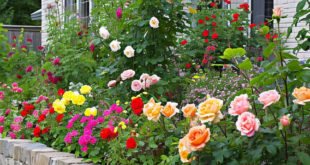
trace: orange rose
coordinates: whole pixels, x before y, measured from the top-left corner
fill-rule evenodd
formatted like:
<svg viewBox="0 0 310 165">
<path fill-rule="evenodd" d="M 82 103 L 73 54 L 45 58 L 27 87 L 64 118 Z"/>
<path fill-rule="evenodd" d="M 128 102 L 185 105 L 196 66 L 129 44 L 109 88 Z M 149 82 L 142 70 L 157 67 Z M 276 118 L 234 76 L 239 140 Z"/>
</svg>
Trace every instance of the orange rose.
<svg viewBox="0 0 310 165">
<path fill-rule="evenodd" d="M 183 107 L 181 111 L 183 112 L 184 117 L 186 117 L 195 116 L 196 110 L 195 104 L 188 104 L 184 107 Z"/>
<path fill-rule="evenodd" d="M 164 108 L 162 110 L 162 114 L 167 117 L 170 118 L 176 114 L 177 113 L 179 113 L 179 109 L 178 109 L 175 107 L 179 104 L 172 102 L 167 102 L 166 106 L 164 106 Z"/>
<path fill-rule="evenodd" d="M 205 145 L 210 139 L 210 130 L 208 127 L 207 129 L 205 125 L 201 125 L 203 126 L 197 126 L 193 127 L 190 129 L 188 134 L 184 137 L 185 139 L 185 146 L 188 152 L 196 151 L 201 150 L 205 147 Z"/>
<path fill-rule="evenodd" d="M 293 94 L 293 96 L 297 98 L 298 99 L 296 99 L 292 101 L 296 104 L 305 105 L 306 102 L 310 102 L 310 89 L 309 89 L 305 87 L 300 87 L 302 88 L 297 89 L 299 88 L 295 88 Z"/>
<path fill-rule="evenodd" d="M 186 140 L 185 136 L 184 138 L 179 140 L 179 145 L 178 149 L 179 147 L 179 152 L 181 160 L 183 163 L 190 162 L 192 161 L 192 159 L 188 160 L 187 158 L 190 153 L 191 152 L 188 152 L 185 146 Z"/>
<path fill-rule="evenodd" d="M 223 101 L 218 99 L 213 98 L 209 98 L 204 102 L 199 105 L 199 107 L 197 115 L 198 115 L 201 122 L 203 123 L 207 122 L 211 122 L 214 124 L 220 122 L 220 121 L 223 117 L 223 116 L 220 110 L 221 109 L 223 105 Z"/>
<path fill-rule="evenodd" d="M 144 105 L 143 111 L 144 115 L 146 115 L 148 119 L 149 120 L 158 121 L 159 117 L 160 117 L 160 113 L 162 109 L 161 102 L 157 103 L 156 104 L 154 100 L 152 97 L 148 103 Z"/>
</svg>

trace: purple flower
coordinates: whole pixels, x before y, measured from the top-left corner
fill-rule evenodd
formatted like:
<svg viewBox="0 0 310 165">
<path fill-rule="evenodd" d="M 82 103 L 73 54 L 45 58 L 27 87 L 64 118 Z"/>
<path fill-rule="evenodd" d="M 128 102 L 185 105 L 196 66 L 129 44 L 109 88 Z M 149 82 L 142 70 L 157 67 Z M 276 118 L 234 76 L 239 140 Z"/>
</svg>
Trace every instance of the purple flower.
<svg viewBox="0 0 310 165">
<path fill-rule="evenodd" d="M 118 19 L 121 19 L 122 17 L 122 11 L 120 7 L 119 7 L 117 11 L 116 10 L 116 15 Z"/>
</svg>

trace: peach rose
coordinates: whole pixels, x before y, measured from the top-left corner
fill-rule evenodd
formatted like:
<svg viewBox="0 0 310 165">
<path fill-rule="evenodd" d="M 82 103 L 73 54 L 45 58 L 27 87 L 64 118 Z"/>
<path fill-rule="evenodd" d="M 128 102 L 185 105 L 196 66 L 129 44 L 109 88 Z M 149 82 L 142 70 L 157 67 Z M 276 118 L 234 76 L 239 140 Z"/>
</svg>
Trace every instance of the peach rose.
<svg viewBox="0 0 310 165">
<path fill-rule="evenodd" d="M 310 102 L 310 89 L 309 89 L 305 87 L 303 87 L 299 88 L 300 89 L 296 88 L 294 89 L 293 96 L 297 98 L 298 99 L 296 99 L 292 101 L 296 104 L 302 105 L 305 105 L 306 102 Z"/>
<path fill-rule="evenodd" d="M 271 90 L 263 92 L 260 94 L 259 95 L 258 101 L 264 104 L 264 107 L 263 108 L 265 109 L 272 104 L 278 101 L 279 101 L 280 97 L 279 93 L 275 90 Z"/>
<path fill-rule="evenodd" d="M 255 115 L 249 112 L 245 112 L 238 116 L 238 121 L 237 119 L 236 126 L 237 130 L 241 131 L 241 135 L 243 136 L 245 135 L 249 137 L 252 137 L 255 133 L 256 130 L 257 132 L 260 125 L 260 121 L 259 120 L 255 118 Z"/>
<path fill-rule="evenodd" d="M 135 71 L 131 70 L 133 69 L 129 69 L 125 71 L 121 74 L 122 81 L 123 80 L 125 80 L 130 78 L 134 76 L 135 75 Z"/>
<path fill-rule="evenodd" d="M 187 151 L 187 150 L 185 146 L 186 141 L 185 136 L 184 138 L 179 140 L 179 144 L 178 149 L 179 147 L 179 153 L 181 160 L 183 163 L 190 162 L 193 160 L 191 159 L 189 160 L 187 159 L 188 155 L 192 152 Z"/>
<path fill-rule="evenodd" d="M 251 108 L 250 104 L 248 100 L 248 95 L 246 94 L 245 94 L 235 97 L 235 99 L 231 102 L 230 107 L 228 111 L 229 111 L 229 115 L 230 114 L 233 116 L 241 115 L 243 112 L 247 112 L 249 108 Z"/>
<path fill-rule="evenodd" d="M 205 145 L 210 139 L 210 131 L 208 127 L 207 129 L 205 125 L 200 125 L 202 126 L 197 126 L 193 127 L 190 129 L 188 134 L 184 137 L 185 139 L 185 146 L 188 152 L 196 151 L 201 150 L 205 147 Z"/>
<path fill-rule="evenodd" d="M 186 117 L 195 116 L 196 110 L 197 110 L 195 106 L 195 104 L 188 104 L 184 107 L 183 107 L 181 111 L 183 112 L 184 117 Z"/>
<path fill-rule="evenodd" d="M 161 102 L 157 103 L 156 104 L 154 100 L 152 97 L 148 103 L 144 105 L 143 111 L 144 115 L 146 115 L 149 121 L 150 120 L 157 122 L 160 116 L 160 113 L 162 109 Z"/>
<path fill-rule="evenodd" d="M 281 125 L 285 127 L 286 126 L 290 125 L 290 119 L 289 118 L 290 114 L 286 115 L 285 115 L 281 117 L 280 122 L 281 120 Z"/>
<path fill-rule="evenodd" d="M 214 124 L 220 122 L 220 121 L 223 117 L 223 116 L 220 110 L 221 109 L 223 105 L 223 101 L 218 99 L 213 98 L 209 98 L 204 102 L 200 104 L 198 110 L 197 115 L 198 115 L 200 120 L 202 123 L 211 122 Z"/>
<path fill-rule="evenodd" d="M 114 86 L 116 84 L 116 80 L 111 80 L 110 82 L 109 80 L 108 87 Z"/>
<path fill-rule="evenodd" d="M 153 84 L 157 83 L 160 79 L 160 77 L 159 77 L 155 74 L 150 77 L 151 83 L 152 84 Z"/>
<path fill-rule="evenodd" d="M 133 82 L 132 80 L 131 88 L 132 90 L 138 92 L 136 91 L 140 91 L 142 87 L 142 83 L 138 80 L 134 80 Z"/>
<path fill-rule="evenodd" d="M 273 8 L 274 16 L 279 17 L 281 17 L 281 9 L 279 7 L 274 9 Z"/>
<path fill-rule="evenodd" d="M 161 112 L 163 115 L 169 118 L 170 118 L 176 114 L 177 113 L 179 113 L 179 109 L 177 107 L 178 103 L 171 102 L 167 102 L 166 106 L 164 106 Z"/>
</svg>

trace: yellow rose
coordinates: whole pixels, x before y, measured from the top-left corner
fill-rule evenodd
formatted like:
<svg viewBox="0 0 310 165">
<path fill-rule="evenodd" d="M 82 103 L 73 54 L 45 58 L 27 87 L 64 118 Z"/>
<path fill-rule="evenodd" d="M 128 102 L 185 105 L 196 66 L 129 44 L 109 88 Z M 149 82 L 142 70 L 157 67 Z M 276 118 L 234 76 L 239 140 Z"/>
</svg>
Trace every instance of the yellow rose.
<svg viewBox="0 0 310 165">
<path fill-rule="evenodd" d="M 74 92 L 70 91 L 68 91 L 63 94 L 63 98 L 68 101 L 71 101 L 72 99 L 73 94 L 74 96 Z"/>
<path fill-rule="evenodd" d="M 92 116 L 97 116 L 97 110 L 94 106 L 93 108 L 87 108 L 85 112 L 84 111 L 85 116 L 89 116 L 94 115 Z"/>
<path fill-rule="evenodd" d="M 54 101 L 52 107 L 53 105 L 54 110 L 58 113 L 60 114 L 64 113 L 66 108 L 65 104 L 58 99 Z"/>
<path fill-rule="evenodd" d="M 82 86 L 80 90 L 81 94 L 89 94 L 91 92 L 92 88 L 90 86 L 86 85 L 85 85 L 83 86 Z"/>
<path fill-rule="evenodd" d="M 299 88 L 300 89 L 296 88 L 294 89 L 293 96 L 297 98 L 298 99 L 296 99 L 292 101 L 296 104 L 302 105 L 305 105 L 306 102 L 310 102 L 310 89 L 309 89 L 305 87 L 303 87 Z"/>
<path fill-rule="evenodd" d="M 86 99 L 85 98 L 83 95 L 77 95 L 72 98 L 72 103 L 78 105 L 83 105 Z"/>
<path fill-rule="evenodd" d="M 179 113 L 179 109 L 178 109 L 175 107 L 179 104 L 172 102 L 167 102 L 166 106 L 164 106 L 164 108 L 162 110 L 162 114 L 167 117 L 170 118 L 176 114 L 177 113 Z"/>
<path fill-rule="evenodd" d="M 204 102 L 199 105 L 198 111 L 197 115 L 198 115 L 200 120 L 202 123 L 211 122 L 214 124 L 219 122 L 223 117 L 223 116 L 220 110 L 221 109 L 223 105 L 223 101 L 218 99 L 213 98 L 209 98 Z"/>
<path fill-rule="evenodd" d="M 70 103 L 70 101 L 65 100 L 67 99 L 62 98 L 61 101 L 62 102 L 66 105 L 69 105 Z"/>
<path fill-rule="evenodd" d="M 160 113 L 162 109 L 161 102 L 157 103 L 156 104 L 154 100 L 152 97 L 148 103 L 144 105 L 143 111 L 144 115 L 146 115 L 149 121 L 150 120 L 155 121 L 155 122 L 158 121 L 159 117 L 160 117 Z"/>
</svg>

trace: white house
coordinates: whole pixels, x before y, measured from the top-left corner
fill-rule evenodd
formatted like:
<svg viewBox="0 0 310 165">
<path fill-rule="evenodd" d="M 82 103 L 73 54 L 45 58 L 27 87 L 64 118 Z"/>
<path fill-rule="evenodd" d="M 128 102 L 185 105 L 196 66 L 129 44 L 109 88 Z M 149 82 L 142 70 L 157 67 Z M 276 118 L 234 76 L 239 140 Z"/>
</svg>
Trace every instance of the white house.
<svg viewBox="0 0 310 165">
<path fill-rule="evenodd" d="M 257 24 L 261 23 L 266 22 L 266 19 L 271 19 L 273 12 L 272 13 L 273 8 L 278 7 L 282 8 L 282 15 L 288 15 L 288 17 L 281 20 L 280 31 L 284 33 L 287 29 L 293 22 L 293 17 L 296 12 L 296 5 L 302 0 L 231 0 L 230 6 L 225 3 L 222 4 L 222 8 L 235 9 L 241 4 L 248 3 L 250 7 L 249 8 L 253 13 L 249 17 L 252 23 L 256 23 Z M 87 21 L 90 17 L 91 10 L 94 6 L 93 0 L 58 0 L 58 5 L 61 11 L 70 10 L 75 11 L 79 13 L 81 18 Z M 56 0 L 42 0 L 42 6 L 41 10 L 36 12 L 32 14 L 32 19 L 37 19 L 41 13 L 42 27 L 42 35 L 41 42 L 42 40 L 42 45 L 46 45 L 47 34 L 46 32 L 47 26 L 45 26 L 47 23 L 46 15 L 48 10 L 47 9 L 48 5 L 57 6 Z M 304 24 L 306 23 L 300 23 L 297 28 L 293 28 L 293 32 L 288 40 L 288 43 L 284 46 L 287 46 L 291 48 L 296 46 L 297 42 L 294 39 L 300 29 L 309 27 Z M 310 58 L 310 53 L 302 51 L 297 54 L 299 58 L 306 59 Z M 191 2 L 194 4 L 198 0 L 184 0 L 184 2 Z M 195 7 L 195 5 L 192 6 Z M 187 10 L 187 8 L 184 9 Z"/>
</svg>

